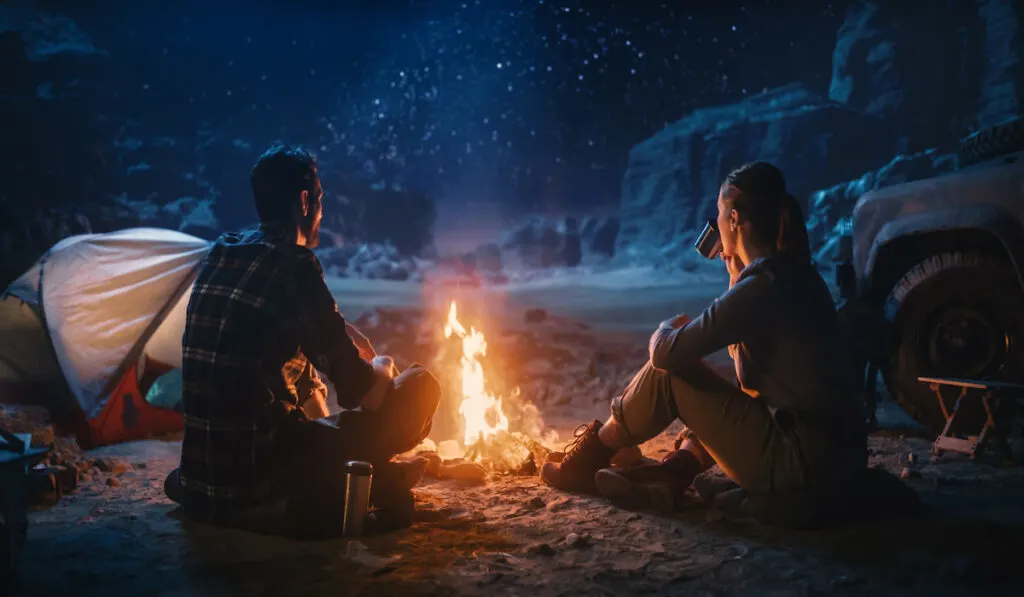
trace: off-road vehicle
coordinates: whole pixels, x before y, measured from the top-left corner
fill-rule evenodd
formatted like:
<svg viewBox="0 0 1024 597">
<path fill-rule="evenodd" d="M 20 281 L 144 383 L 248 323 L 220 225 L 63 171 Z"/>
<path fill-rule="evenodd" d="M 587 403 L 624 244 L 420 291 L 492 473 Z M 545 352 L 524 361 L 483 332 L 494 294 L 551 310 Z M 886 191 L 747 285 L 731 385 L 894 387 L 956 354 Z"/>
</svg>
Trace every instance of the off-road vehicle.
<svg viewBox="0 0 1024 597">
<path fill-rule="evenodd" d="M 931 430 L 940 431 L 946 421 L 935 393 L 918 377 L 966 378 L 1024 383 L 1024 139 L 1024 118 L 973 134 L 960 143 L 956 171 L 933 178 L 888 187 L 864 194 L 855 206 L 847 238 L 841 239 L 837 281 L 846 309 L 851 344 L 861 347 L 858 373 L 866 372 L 865 388 L 873 389 L 876 372 L 880 372 L 891 397 L 913 418 Z M 967 418 L 984 417 L 984 411 L 977 406 Z M 945 400 L 951 407 L 956 395 Z"/>
</svg>

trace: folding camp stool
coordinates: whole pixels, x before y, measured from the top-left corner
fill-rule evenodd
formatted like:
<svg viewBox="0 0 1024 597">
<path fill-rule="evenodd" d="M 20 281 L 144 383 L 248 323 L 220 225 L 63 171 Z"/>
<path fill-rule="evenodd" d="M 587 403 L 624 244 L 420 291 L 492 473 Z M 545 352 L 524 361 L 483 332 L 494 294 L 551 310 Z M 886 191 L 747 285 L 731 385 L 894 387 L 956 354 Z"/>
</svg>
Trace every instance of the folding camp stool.
<svg viewBox="0 0 1024 597">
<path fill-rule="evenodd" d="M 974 459 L 984 450 L 986 441 L 991 435 L 995 436 L 1002 457 L 1012 459 L 1007 441 L 1007 430 L 1013 418 L 1015 410 L 1016 403 L 1024 397 L 1024 385 L 1003 382 L 966 379 L 919 377 L 918 382 L 927 383 L 935 394 L 946 421 L 944 428 L 933 444 L 933 454 L 938 455 L 945 451 L 963 453 Z M 959 409 L 972 392 L 980 399 L 985 411 L 986 419 L 979 433 L 962 438 L 956 437 L 950 432 Z M 942 387 L 959 387 L 960 391 L 952 410 L 947 409 L 942 393 Z"/>
<path fill-rule="evenodd" d="M 0 516 L 2 520 L 0 524 L 0 594 L 5 594 L 6 585 L 12 582 L 17 575 L 19 554 L 27 532 L 27 516 L 29 504 L 29 469 L 40 462 L 50 451 L 48 448 L 31 448 L 31 434 L 13 434 L 0 429 Z"/>
</svg>

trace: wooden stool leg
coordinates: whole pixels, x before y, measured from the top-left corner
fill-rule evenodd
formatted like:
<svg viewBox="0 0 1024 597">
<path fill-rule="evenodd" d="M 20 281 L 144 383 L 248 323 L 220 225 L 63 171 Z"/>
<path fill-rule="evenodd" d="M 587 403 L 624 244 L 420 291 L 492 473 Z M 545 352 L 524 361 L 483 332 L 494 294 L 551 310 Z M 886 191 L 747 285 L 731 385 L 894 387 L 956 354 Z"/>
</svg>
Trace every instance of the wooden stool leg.
<svg viewBox="0 0 1024 597">
<path fill-rule="evenodd" d="M 936 439 L 933 445 L 933 454 L 940 455 L 943 450 L 948 448 L 943 440 L 948 437 L 957 413 L 963 399 L 966 395 L 966 388 L 962 388 L 951 413 L 947 408 L 941 390 L 941 386 L 936 384 L 929 385 L 935 394 L 941 410 L 946 422 L 943 429 Z"/>
<path fill-rule="evenodd" d="M 975 442 L 976 446 L 975 450 L 971 455 L 972 461 L 985 450 L 985 441 L 990 431 L 995 432 L 995 423 L 992 410 L 990 403 L 990 392 L 985 392 L 981 398 L 986 415 L 986 420 Z"/>
</svg>

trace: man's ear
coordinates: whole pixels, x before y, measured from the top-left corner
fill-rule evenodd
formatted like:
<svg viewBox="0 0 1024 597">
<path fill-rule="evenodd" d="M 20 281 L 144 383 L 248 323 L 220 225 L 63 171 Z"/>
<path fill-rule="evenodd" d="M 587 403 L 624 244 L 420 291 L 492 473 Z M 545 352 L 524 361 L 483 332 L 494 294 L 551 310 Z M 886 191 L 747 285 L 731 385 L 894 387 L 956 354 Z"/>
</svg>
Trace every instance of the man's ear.
<svg viewBox="0 0 1024 597">
<path fill-rule="evenodd" d="M 730 210 L 729 218 L 730 228 L 732 231 L 736 231 L 739 226 L 739 217 L 738 213 L 736 209 Z"/>
<path fill-rule="evenodd" d="M 309 212 L 309 193 L 306 189 L 300 192 L 301 206 L 301 212 L 303 217 L 307 217 Z"/>
</svg>

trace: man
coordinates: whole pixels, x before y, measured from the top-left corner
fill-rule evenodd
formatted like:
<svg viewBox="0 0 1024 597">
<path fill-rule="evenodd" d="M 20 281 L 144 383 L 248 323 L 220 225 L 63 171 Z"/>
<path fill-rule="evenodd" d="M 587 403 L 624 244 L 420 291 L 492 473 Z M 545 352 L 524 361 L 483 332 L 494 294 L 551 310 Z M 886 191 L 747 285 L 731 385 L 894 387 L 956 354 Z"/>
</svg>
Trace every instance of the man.
<svg viewBox="0 0 1024 597">
<path fill-rule="evenodd" d="M 397 376 L 391 357 L 376 356 L 369 340 L 343 319 L 327 286 L 318 260 L 312 251 L 318 244 L 324 197 L 315 159 L 304 150 L 275 145 L 260 156 L 250 176 L 260 227 L 254 231 L 222 234 L 201 266 L 189 303 L 183 342 L 183 401 L 186 423 L 180 467 L 167 480 L 167 495 L 182 504 L 188 516 L 207 522 L 278 532 L 335 532 L 344 501 L 344 462 L 364 459 L 376 467 L 371 503 L 379 513 L 393 514 L 383 527 L 409 524 L 412 514 L 411 487 L 423 473 L 422 462 L 408 467 L 391 461 L 392 456 L 413 448 L 428 435 L 441 392 L 437 380 L 417 364 Z M 327 395 L 316 371 L 324 373 L 336 387 L 338 404 L 346 410 L 337 416 L 313 421 L 303 413 L 321 410 L 309 405 Z"/>
</svg>

